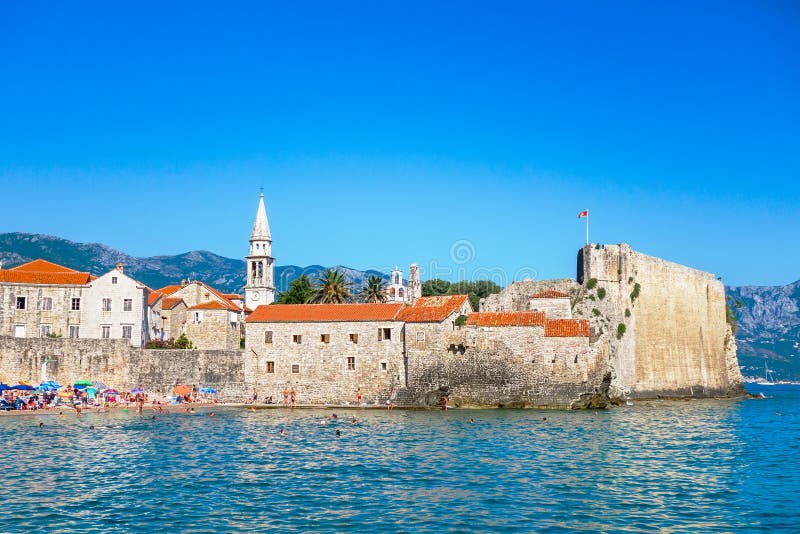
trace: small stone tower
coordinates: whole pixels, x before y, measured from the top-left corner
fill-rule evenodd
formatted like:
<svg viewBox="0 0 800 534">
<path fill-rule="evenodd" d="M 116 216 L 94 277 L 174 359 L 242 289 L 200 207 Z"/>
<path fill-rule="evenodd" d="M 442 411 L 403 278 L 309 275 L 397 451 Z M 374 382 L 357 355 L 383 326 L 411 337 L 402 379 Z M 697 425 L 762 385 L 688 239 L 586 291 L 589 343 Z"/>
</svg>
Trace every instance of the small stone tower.
<svg viewBox="0 0 800 534">
<path fill-rule="evenodd" d="M 408 295 L 407 300 L 409 304 L 413 305 L 422 295 L 422 284 L 420 280 L 419 267 L 417 264 L 411 264 L 407 291 Z"/>
<path fill-rule="evenodd" d="M 245 288 L 245 304 L 248 308 L 253 309 L 262 304 L 271 304 L 274 300 L 275 293 L 273 272 L 274 268 L 274 259 L 271 255 L 271 236 L 264 203 L 264 196 L 261 192 L 256 216 L 250 238 L 249 254 L 246 258 L 247 282 Z"/>
</svg>

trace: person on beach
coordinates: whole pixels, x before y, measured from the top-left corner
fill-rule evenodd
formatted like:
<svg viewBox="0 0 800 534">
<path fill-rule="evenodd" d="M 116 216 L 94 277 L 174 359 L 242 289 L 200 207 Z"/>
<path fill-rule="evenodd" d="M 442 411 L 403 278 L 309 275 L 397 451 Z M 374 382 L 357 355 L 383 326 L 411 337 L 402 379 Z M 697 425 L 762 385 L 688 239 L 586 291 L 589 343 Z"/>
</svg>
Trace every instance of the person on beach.
<svg viewBox="0 0 800 534">
<path fill-rule="evenodd" d="M 296 392 L 293 386 L 290 391 L 290 400 L 291 406 L 293 409 L 296 405 Z"/>
<path fill-rule="evenodd" d="M 442 409 L 446 411 L 449 407 L 449 400 L 447 396 L 446 395 L 442 397 Z"/>
<path fill-rule="evenodd" d="M 362 398 L 362 394 L 359 386 L 356 393 L 357 405 L 361 405 Z"/>
<path fill-rule="evenodd" d="M 289 402 L 289 391 L 288 387 L 285 387 L 283 391 L 283 404 L 286 406 L 288 406 Z"/>
</svg>

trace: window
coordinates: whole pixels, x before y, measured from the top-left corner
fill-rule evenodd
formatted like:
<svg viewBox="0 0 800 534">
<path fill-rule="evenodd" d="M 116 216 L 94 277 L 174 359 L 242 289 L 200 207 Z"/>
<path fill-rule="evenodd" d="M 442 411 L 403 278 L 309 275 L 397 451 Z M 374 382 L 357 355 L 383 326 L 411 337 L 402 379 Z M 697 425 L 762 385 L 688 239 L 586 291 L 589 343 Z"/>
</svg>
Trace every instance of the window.
<svg viewBox="0 0 800 534">
<path fill-rule="evenodd" d="M 109 339 L 110 337 L 110 326 L 108 325 L 105 325 L 101 326 L 101 338 L 104 339 Z"/>
<path fill-rule="evenodd" d="M 266 372 L 269 373 L 274 373 L 274 361 L 267 361 L 266 364 Z"/>
<path fill-rule="evenodd" d="M 115 285 L 116 284 L 118 283 L 118 277 L 114 276 L 111 279 L 111 283 Z"/>
<path fill-rule="evenodd" d="M 79 338 L 79 326 L 74 326 L 74 325 L 69 327 L 69 337 L 72 338 Z"/>
<path fill-rule="evenodd" d="M 80 310 L 80 298 L 72 298 L 71 301 L 71 310 L 76 311 L 76 310 Z"/>
<path fill-rule="evenodd" d="M 17 297 L 16 300 L 16 309 L 21 310 L 22 310 L 26 309 L 27 301 L 27 297 Z"/>
<path fill-rule="evenodd" d="M 123 311 L 132 311 L 132 299 L 124 299 L 123 304 Z"/>
<path fill-rule="evenodd" d="M 387 362 L 381 362 L 380 364 L 380 368 L 381 372 L 386 372 L 388 367 Z"/>
<path fill-rule="evenodd" d="M 425 332 L 421 331 L 418 331 L 416 334 L 416 341 L 419 342 L 424 342 L 425 340 Z"/>
<path fill-rule="evenodd" d="M 15 325 L 14 330 L 14 337 L 21 338 L 27 337 L 26 336 L 26 330 L 25 325 Z"/>
<path fill-rule="evenodd" d="M 356 344 L 358 343 L 358 334 L 351 334 L 353 333 L 349 334 L 349 338 L 351 343 Z"/>
<path fill-rule="evenodd" d="M 347 370 L 355 370 L 355 357 L 351 356 L 347 356 Z"/>
<path fill-rule="evenodd" d="M 127 339 L 131 339 L 132 337 L 132 326 L 130 325 L 123 325 L 122 328 L 122 338 Z"/>
<path fill-rule="evenodd" d="M 300 335 L 293 335 L 292 338 L 293 343 L 300 344 L 301 344 L 302 338 L 302 336 Z"/>
<path fill-rule="evenodd" d="M 297 374 L 295 373 L 299 373 L 299 364 L 292 364 L 291 372 Z"/>
<path fill-rule="evenodd" d="M 48 337 L 51 333 L 51 325 L 47 325 L 44 324 L 40 325 L 40 336 L 43 337 Z"/>
<path fill-rule="evenodd" d="M 320 337 L 320 342 L 326 344 L 330 342 L 330 335 L 328 334 L 321 334 Z"/>
<path fill-rule="evenodd" d="M 41 302 L 41 309 L 45 311 L 49 311 L 52 310 L 52 297 L 43 297 Z"/>
<path fill-rule="evenodd" d="M 264 339 L 264 343 L 269 344 L 273 343 L 273 332 L 271 331 L 265 331 Z"/>
<path fill-rule="evenodd" d="M 193 323 L 195 324 L 199 324 L 203 321 L 203 316 L 202 312 L 196 311 L 193 316 Z"/>
<path fill-rule="evenodd" d="M 106 298 L 102 299 L 102 311 L 106 312 L 110 312 L 111 310 L 111 299 L 109 298 Z"/>
<path fill-rule="evenodd" d="M 378 340 L 391 340 L 391 328 L 379 328 L 378 333 Z"/>
</svg>

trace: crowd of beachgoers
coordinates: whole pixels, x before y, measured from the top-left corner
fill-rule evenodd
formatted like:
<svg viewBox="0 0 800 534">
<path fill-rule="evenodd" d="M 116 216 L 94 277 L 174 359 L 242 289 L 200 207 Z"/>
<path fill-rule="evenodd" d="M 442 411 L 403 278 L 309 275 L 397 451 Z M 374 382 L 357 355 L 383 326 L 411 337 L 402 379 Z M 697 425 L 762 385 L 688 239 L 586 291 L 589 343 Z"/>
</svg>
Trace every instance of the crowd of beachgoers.
<svg viewBox="0 0 800 534">
<path fill-rule="evenodd" d="M 161 394 L 150 395 L 141 388 L 134 388 L 129 391 L 122 391 L 108 387 L 102 382 L 82 380 L 66 386 L 50 381 L 35 385 L 25 382 L 13 385 L 0 384 L 0 411 L 32 411 L 65 408 L 71 408 L 77 410 L 136 406 L 140 411 L 146 403 L 151 403 L 155 406 L 196 403 L 200 402 L 217 403 L 216 392 L 213 388 L 184 385 L 176 386 L 171 395 Z"/>
</svg>

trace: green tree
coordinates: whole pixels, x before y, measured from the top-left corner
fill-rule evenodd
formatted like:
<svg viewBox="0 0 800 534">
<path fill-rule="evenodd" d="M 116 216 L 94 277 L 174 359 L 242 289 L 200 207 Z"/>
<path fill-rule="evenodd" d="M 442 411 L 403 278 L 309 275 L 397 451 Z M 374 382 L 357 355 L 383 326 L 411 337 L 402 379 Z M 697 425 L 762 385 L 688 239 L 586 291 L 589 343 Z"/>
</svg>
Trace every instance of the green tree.
<svg viewBox="0 0 800 534">
<path fill-rule="evenodd" d="M 301 276 L 291 282 L 289 289 L 278 296 L 277 303 L 282 304 L 303 304 L 309 302 L 315 294 L 315 288 L 308 276 L 303 273 Z"/>
<path fill-rule="evenodd" d="M 444 280 L 436 279 L 423 282 L 422 291 L 423 296 L 463 294 L 469 295 L 470 302 L 474 310 L 478 310 L 480 299 L 492 294 L 498 293 L 503 289 L 499 285 L 492 281 L 487 280 L 471 281 L 461 281 L 453 283 Z"/>
<path fill-rule="evenodd" d="M 385 281 L 382 277 L 375 275 L 370 275 L 359 292 L 359 298 L 362 302 L 373 303 L 384 303 L 387 299 L 385 292 Z"/>
<path fill-rule="evenodd" d="M 175 340 L 174 344 L 175 348 L 180 349 L 193 349 L 193 344 L 187 337 L 184 332 Z"/>
<path fill-rule="evenodd" d="M 344 273 L 339 270 L 328 269 L 317 278 L 315 292 L 310 302 L 315 303 L 343 303 L 349 301 L 351 297 L 350 290 L 352 283 L 346 279 Z"/>
</svg>

